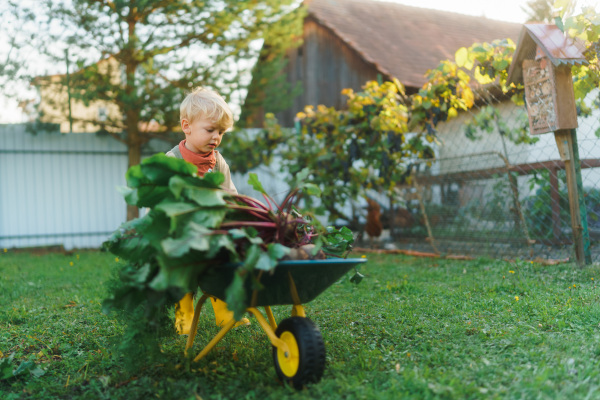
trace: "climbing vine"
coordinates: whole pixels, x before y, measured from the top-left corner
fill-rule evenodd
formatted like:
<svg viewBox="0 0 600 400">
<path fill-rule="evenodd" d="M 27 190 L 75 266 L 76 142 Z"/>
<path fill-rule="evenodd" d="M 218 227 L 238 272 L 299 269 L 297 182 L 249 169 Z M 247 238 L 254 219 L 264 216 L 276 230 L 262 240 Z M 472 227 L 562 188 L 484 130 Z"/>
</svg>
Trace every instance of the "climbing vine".
<svg viewBox="0 0 600 400">
<path fill-rule="evenodd" d="M 569 36 L 575 38 L 580 41 L 585 49 L 584 54 L 588 64 L 575 66 L 572 68 L 575 97 L 577 104 L 578 112 L 582 115 L 587 116 L 591 115 L 592 108 L 600 108 L 600 92 L 596 91 L 595 95 L 588 99 L 588 95 L 600 86 L 600 14 L 593 7 L 589 6 L 582 9 L 581 14 L 569 17 L 557 17 L 555 21 L 557 25 Z M 559 13 L 563 13 L 566 6 L 563 1 L 558 0 L 557 3 Z M 600 138 L 600 127 L 596 131 L 596 136 Z"/>
</svg>

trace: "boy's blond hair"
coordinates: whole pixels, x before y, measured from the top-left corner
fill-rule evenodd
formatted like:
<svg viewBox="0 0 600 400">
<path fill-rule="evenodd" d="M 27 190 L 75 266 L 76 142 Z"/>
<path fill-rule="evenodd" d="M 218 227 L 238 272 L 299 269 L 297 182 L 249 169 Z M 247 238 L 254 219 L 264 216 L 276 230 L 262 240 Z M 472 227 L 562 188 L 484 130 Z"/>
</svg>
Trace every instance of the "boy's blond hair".
<svg viewBox="0 0 600 400">
<path fill-rule="evenodd" d="M 228 131 L 233 125 L 233 115 L 231 110 L 226 102 L 217 92 L 209 88 L 197 87 L 192 92 L 187 95 L 181 104 L 180 109 L 180 120 L 187 119 L 190 124 L 197 118 L 205 118 L 213 121 L 220 132 Z"/>
</svg>

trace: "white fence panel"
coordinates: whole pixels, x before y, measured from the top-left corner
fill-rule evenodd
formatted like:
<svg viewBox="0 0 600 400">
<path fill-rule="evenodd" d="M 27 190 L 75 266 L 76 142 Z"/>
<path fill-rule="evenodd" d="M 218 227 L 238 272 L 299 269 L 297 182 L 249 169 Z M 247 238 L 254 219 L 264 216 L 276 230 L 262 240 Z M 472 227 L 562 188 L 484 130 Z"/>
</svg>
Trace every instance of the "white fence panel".
<svg viewBox="0 0 600 400">
<path fill-rule="evenodd" d="M 126 206 L 116 187 L 125 185 L 125 174 L 127 167 L 127 153 L 124 145 L 110 137 L 86 133 L 67 134 L 40 132 L 34 135 L 25 131 L 25 125 L 0 125 L 0 248 L 64 245 L 65 249 L 98 247 L 126 218 Z M 165 142 L 154 142 L 144 153 L 151 154 L 169 148 Z"/>
</svg>

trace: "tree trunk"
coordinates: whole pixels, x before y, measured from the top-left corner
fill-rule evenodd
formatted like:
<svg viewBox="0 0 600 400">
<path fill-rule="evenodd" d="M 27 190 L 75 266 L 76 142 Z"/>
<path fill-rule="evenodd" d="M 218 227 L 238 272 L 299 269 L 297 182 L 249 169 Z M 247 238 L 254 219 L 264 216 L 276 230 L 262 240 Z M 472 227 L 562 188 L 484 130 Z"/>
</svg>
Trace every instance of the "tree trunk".
<svg viewBox="0 0 600 400">
<path fill-rule="evenodd" d="M 137 14 L 138 9 L 133 7 L 134 1 L 130 0 L 129 16 L 127 16 L 128 30 L 128 41 L 123 51 L 123 61 L 125 65 L 126 80 L 125 81 L 125 90 L 127 101 L 124 111 L 126 122 L 128 157 L 128 168 L 140 164 L 141 160 L 141 148 L 142 142 L 139 130 L 139 111 L 137 106 L 138 100 L 135 95 L 136 91 L 135 75 L 139 62 L 134 56 L 137 42 L 136 32 L 136 23 L 140 17 Z M 139 216 L 139 210 L 137 206 L 127 205 L 127 221 L 134 219 Z"/>
<path fill-rule="evenodd" d="M 127 130 L 128 158 L 128 168 L 140 164 L 141 160 L 141 140 L 138 128 L 138 114 L 132 110 L 127 112 L 127 117 L 128 123 Z M 127 221 L 137 218 L 139 215 L 139 210 L 137 206 L 127 205 Z"/>
</svg>

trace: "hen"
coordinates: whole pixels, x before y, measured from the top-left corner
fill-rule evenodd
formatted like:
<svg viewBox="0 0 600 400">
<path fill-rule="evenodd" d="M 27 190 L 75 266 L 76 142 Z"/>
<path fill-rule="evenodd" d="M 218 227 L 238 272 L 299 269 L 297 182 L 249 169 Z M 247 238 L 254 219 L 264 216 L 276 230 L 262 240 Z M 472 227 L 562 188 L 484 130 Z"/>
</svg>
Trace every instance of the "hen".
<svg viewBox="0 0 600 400">
<path fill-rule="evenodd" d="M 381 235 L 383 228 L 381 220 L 381 208 L 379 204 L 375 201 L 373 199 L 367 198 L 367 219 L 365 227 L 365 232 L 369 235 L 371 246 L 373 248 L 373 241 Z"/>
</svg>

